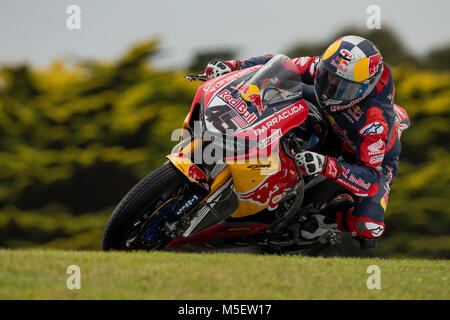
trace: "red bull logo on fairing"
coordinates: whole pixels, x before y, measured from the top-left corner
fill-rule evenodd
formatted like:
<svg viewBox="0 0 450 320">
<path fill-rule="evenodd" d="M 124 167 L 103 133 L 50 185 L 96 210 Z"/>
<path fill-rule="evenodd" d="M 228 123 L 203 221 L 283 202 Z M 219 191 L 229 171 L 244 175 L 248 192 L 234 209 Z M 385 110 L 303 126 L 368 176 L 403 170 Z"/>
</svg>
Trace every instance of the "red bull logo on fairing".
<svg viewBox="0 0 450 320">
<path fill-rule="evenodd" d="M 224 90 L 218 94 L 219 97 L 229 104 L 238 112 L 242 115 L 245 120 L 248 124 L 251 124 L 255 122 L 257 118 L 255 114 L 248 112 L 247 108 L 247 104 L 241 99 L 234 99 L 231 94 L 232 93 L 228 90 Z"/>
<path fill-rule="evenodd" d="M 283 189 L 276 184 L 281 180 L 279 172 L 275 173 L 267 176 L 257 187 L 250 191 L 245 193 L 239 193 L 238 196 L 240 200 L 248 201 L 252 202 L 261 206 L 269 205 L 268 208 L 270 210 L 274 210 L 277 206 L 282 197 Z"/>
<path fill-rule="evenodd" d="M 198 180 L 207 180 L 208 177 L 206 176 L 204 172 L 195 165 L 190 165 L 187 171 L 187 177 L 197 181 Z"/>
<path fill-rule="evenodd" d="M 249 101 L 254 105 L 257 107 L 258 114 L 261 116 L 263 111 L 268 108 L 264 104 L 263 106 L 262 102 L 259 89 L 256 85 L 246 85 L 240 89 L 241 93 L 241 95 L 245 100 Z"/>
</svg>

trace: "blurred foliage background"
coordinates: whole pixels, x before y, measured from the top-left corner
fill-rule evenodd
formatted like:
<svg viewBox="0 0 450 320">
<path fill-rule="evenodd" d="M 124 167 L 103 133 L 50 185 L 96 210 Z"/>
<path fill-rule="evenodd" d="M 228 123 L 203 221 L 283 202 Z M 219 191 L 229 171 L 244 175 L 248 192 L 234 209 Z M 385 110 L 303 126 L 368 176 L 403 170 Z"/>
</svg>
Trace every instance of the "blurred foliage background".
<svg viewBox="0 0 450 320">
<path fill-rule="evenodd" d="M 158 39 L 151 39 L 139 43 L 131 48 L 117 61 L 107 63 L 100 61 L 82 61 L 72 65 L 59 60 L 43 70 L 26 65 L 4 66 L 0 68 L 0 246 L 10 248 L 30 247 L 35 246 L 72 249 L 99 249 L 104 226 L 115 205 L 138 180 L 163 163 L 175 142 L 170 141 L 171 132 L 180 126 L 188 111 L 198 85 L 187 81 L 182 77 L 187 71 L 200 72 L 211 58 L 228 59 L 239 57 L 234 50 L 214 50 L 198 52 L 187 70 L 162 71 L 151 64 L 152 58 L 158 51 Z M 413 126 L 402 135 L 403 148 L 399 172 L 392 189 L 386 219 L 387 229 L 375 253 L 361 252 L 354 243 L 348 242 L 334 254 L 450 258 L 450 170 L 446 167 L 449 161 L 450 69 L 450 45 L 432 51 L 425 57 L 415 57 L 408 52 L 394 32 L 388 28 L 371 31 L 364 31 L 348 28 L 338 32 L 322 43 L 300 43 L 285 51 L 290 57 L 320 55 L 328 44 L 343 34 L 358 34 L 371 40 L 380 48 L 385 60 L 392 67 L 396 89 L 395 102 L 408 111 Z"/>
</svg>

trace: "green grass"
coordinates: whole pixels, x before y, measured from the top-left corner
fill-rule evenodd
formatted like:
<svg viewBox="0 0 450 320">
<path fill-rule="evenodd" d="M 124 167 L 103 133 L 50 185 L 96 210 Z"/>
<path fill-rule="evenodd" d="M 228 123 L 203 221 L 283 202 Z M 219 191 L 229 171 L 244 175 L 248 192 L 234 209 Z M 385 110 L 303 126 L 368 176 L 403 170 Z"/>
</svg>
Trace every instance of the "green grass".
<svg viewBox="0 0 450 320">
<path fill-rule="evenodd" d="M 265 256 L 242 254 L 187 254 L 167 252 L 138 253 L 52 250 L 0 250 L 0 299 L 284 299 L 449 299 L 448 283 L 449 271 L 449 260 L 413 260 L 401 259 L 317 258 L 294 256 Z M 66 289 L 67 267 L 75 264 L 81 268 L 81 290 Z M 367 278 L 371 275 L 366 272 L 369 265 L 378 265 L 381 271 L 381 289 L 369 290 L 366 285 Z"/>
</svg>

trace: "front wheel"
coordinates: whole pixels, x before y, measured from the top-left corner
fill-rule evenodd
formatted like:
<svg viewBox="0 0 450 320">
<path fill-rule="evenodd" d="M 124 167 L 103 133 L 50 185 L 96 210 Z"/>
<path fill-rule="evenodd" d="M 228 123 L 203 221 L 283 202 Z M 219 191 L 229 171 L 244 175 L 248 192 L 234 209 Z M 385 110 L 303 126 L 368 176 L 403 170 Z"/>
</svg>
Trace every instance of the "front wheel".
<svg viewBox="0 0 450 320">
<path fill-rule="evenodd" d="M 163 248 L 172 240 L 165 235 L 163 225 L 171 218 L 171 214 L 180 202 L 184 200 L 189 190 L 189 183 L 185 176 L 170 163 L 168 162 L 162 166 L 155 170 L 145 177 L 128 192 L 115 209 L 111 215 L 107 223 L 104 231 L 102 244 L 103 250 L 155 250 Z"/>
</svg>

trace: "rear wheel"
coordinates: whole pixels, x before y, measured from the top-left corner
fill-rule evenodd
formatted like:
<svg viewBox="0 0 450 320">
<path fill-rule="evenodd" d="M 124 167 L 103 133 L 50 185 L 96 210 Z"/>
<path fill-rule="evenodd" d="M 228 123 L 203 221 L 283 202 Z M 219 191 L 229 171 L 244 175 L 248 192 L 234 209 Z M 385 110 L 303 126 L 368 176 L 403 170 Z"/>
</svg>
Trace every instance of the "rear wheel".
<svg viewBox="0 0 450 320">
<path fill-rule="evenodd" d="M 178 206 L 186 197 L 189 192 L 189 183 L 185 176 L 170 163 L 168 162 L 152 172 L 144 178 L 129 191 L 114 210 L 109 219 L 104 230 L 102 246 L 104 250 L 156 250 L 164 248 L 171 240 L 164 232 L 164 223 L 174 218 L 173 213 Z"/>
</svg>

